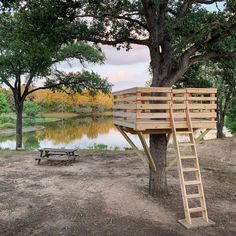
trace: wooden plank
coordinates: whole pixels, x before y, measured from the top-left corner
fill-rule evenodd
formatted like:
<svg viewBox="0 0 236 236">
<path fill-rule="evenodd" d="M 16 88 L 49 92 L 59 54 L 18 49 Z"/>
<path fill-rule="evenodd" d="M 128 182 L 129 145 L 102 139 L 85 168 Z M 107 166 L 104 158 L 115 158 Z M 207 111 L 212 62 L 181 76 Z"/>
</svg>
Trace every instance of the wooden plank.
<svg viewBox="0 0 236 236">
<path fill-rule="evenodd" d="M 209 219 L 208 221 L 207 221 L 201 217 L 194 217 L 196 218 L 192 218 L 192 224 L 188 224 L 186 221 L 186 219 L 179 220 L 178 222 L 186 228 L 188 229 L 192 229 L 202 227 L 206 227 L 210 226 L 215 225 L 215 224 L 216 223 Z"/>
<path fill-rule="evenodd" d="M 149 101 L 169 101 L 170 99 L 170 97 L 168 96 L 137 96 L 137 100 L 144 101 L 148 100 Z"/>
<path fill-rule="evenodd" d="M 136 94 L 137 90 L 137 88 L 135 87 L 133 88 L 127 89 L 119 91 L 112 92 L 112 95 L 115 96 L 120 96 L 126 94 L 132 94 L 132 93 Z"/>
<path fill-rule="evenodd" d="M 115 109 L 113 110 L 118 109 L 137 109 L 137 105 L 135 104 L 116 104 L 112 106 L 112 109 Z"/>
<path fill-rule="evenodd" d="M 162 109 L 169 110 L 169 104 L 137 104 L 136 110 L 137 109 L 158 109 L 156 110 Z M 216 109 L 216 104 L 189 104 L 189 109 Z M 186 104 L 173 104 L 173 109 L 186 109 Z M 134 105 L 132 104 L 126 104 L 129 105 Z M 120 105 L 116 105 L 114 106 L 118 106 Z"/>
<path fill-rule="evenodd" d="M 217 91 L 217 89 L 215 88 L 189 88 L 185 89 L 188 90 L 185 92 L 189 93 L 193 93 L 206 94 L 216 93 Z"/>
<path fill-rule="evenodd" d="M 182 96 L 184 97 L 173 97 L 172 100 L 175 101 L 183 101 L 187 100 L 186 96 Z"/>
<path fill-rule="evenodd" d="M 172 95 L 176 94 L 183 93 L 183 94 L 187 92 L 187 90 L 185 89 L 172 89 L 172 91 L 170 91 L 174 94 Z"/>
<path fill-rule="evenodd" d="M 137 114 L 137 118 L 144 118 L 148 119 L 155 118 L 160 118 L 165 119 L 163 118 L 169 119 L 170 117 L 170 113 L 168 112 L 164 113 L 139 113 Z M 207 113 L 191 113 L 191 117 L 193 118 L 207 118 L 216 117 L 216 112 L 211 112 Z M 177 112 L 179 113 L 175 113 L 175 118 L 185 118 L 186 116 L 187 115 L 183 112 Z M 206 119 L 202 120 L 204 121 Z"/>
<path fill-rule="evenodd" d="M 196 104 L 192 103 L 190 104 L 189 105 L 189 109 L 216 109 L 217 108 L 216 104 Z"/>
<path fill-rule="evenodd" d="M 113 120 L 119 121 L 123 122 L 122 121 L 134 124 L 136 123 L 136 117 L 135 119 L 122 117 L 113 117 Z"/>
<path fill-rule="evenodd" d="M 123 117 L 135 119 L 137 115 L 137 113 L 131 112 L 116 111 L 113 111 L 113 117 Z"/>
<path fill-rule="evenodd" d="M 215 111 L 213 112 L 198 112 L 200 113 L 194 112 L 190 112 L 191 119 L 192 118 L 207 118 L 216 117 L 217 113 Z"/>
<path fill-rule="evenodd" d="M 192 123 L 192 127 L 195 128 L 215 128 L 216 126 L 216 121 L 205 121 L 197 122 L 193 121 Z"/>
<path fill-rule="evenodd" d="M 171 92 L 172 89 L 169 87 L 137 87 L 137 91 L 143 93 L 150 93 L 155 92 L 159 93 L 157 92 L 162 92 L 166 93 Z"/>
<path fill-rule="evenodd" d="M 162 119 L 166 118 L 169 118 L 170 114 L 169 116 L 169 113 L 137 113 L 137 118 L 144 119 L 159 118 L 164 118 Z"/>
<path fill-rule="evenodd" d="M 113 98 L 113 102 L 117 102 L 132 101 L 136 101 L 136 96 L 131 96 L 127 97 L 121 97 Z"/>
<path fill-rule="evenodd" d="M 192 96 L 191 98 L 191 95 L 188 99 L 188 100 L 195 101 L 215 101 L 218 99 L 215 97 L 196 97 Z"/>
<path fill-rule="evenodd" d="M 150 152 L 145 140 L 144 136 L 143 136 L 142 132 L 137 132 L 138 135 L 142 144 L 147 157 L 149 162 L 150 167 L 155 171 L 157 170 L 156 167 L 155 163 Z"/>
<path fill-rule="evenodd" d="M 70 152 L 74 152 L 78 149 L 72 149 L 58 148 L 39 148 L 38 151 L 44 151 L 51 152 L 49 151 L 56 152 L 67 152 L 65 153 Z"/>
<path fill-rule="evenodd" d="M 120 121 L 116 119 L 113 119 L 113 123 L 116 125 L 120 126 L 127 127 L 135 129 L 136 127 L 137 126 L 133 123 L 131 123 L 124 121 Z"/>
<path fill-rule="evenodd" d="M 156 110 L 163 109 L 167 110 L 169 109 L 169 105 L 167 104 L 137 104 L 137 109 L 158 109 Z"/>
<path fill-rule="evenodd" d="M 117 126 L 116 127 L 122 135 L 134 150 L 138 156 L 144 163 L 144 164 L 149 166 L 149 161 L 148 159 L 144 159 L 142 152 L 141 152 L 129 137 L 122 128 L 123 127 Z"/>
</svg>

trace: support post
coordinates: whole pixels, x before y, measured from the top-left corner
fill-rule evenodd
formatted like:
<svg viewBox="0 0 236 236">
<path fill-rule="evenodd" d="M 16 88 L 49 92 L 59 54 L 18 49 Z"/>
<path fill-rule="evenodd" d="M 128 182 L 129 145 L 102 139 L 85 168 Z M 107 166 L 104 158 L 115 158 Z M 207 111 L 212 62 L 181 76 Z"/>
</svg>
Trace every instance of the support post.
<svg viewBox="0 0 236 236">
<path fill-rule="evenodd" d="M 116 125 L 116 127 L 123 136 L 134 150 L 139 157 L 140 157 L 146 166 L 147 163 L 149 167 L 156 171 L 156 166 L 154 162 L 148 147 L 142 133 L 141 132 L 137 132 L 137 133 L 139 137 L 141 142 L 144 149 L 144 151 L 146 155 L 146 162 L 145 160 L 142 153 L 133 142 L 125 132 L 122 128 L 122 127 Z"/>
</svg>

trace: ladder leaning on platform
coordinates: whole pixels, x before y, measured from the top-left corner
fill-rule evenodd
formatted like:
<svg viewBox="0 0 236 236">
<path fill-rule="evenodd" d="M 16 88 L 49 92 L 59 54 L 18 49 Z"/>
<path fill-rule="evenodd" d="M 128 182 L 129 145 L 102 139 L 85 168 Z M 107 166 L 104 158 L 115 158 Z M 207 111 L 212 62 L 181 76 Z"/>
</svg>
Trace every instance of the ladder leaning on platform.
<svg viewBox="0 0 236 236">
<path fill-rule="evenodd" d="M 177 116 L 178 112 L 175 112 L 173 102 L 170 105 L 170 116 L 172 128 L 173 140 L 175 147 L 177 156 L 178 170 L 182 195 L 183 203 L 184 207 L 185 219 L 180 221 L 186 228 L 191 227 L 191 225 L 205 224 L 209 224 L 209 222 L 206 205 L 202 182 L 199 164 L 195 141 L 194 138 L 191 119 L 188 105 L 186 102 L 186 108 L 184 109 L 186 112 L 186 120 L 188 129 L 185 131 L 178 131 L 177 124 L 178 124 L 178 120 Z M 188 142 L 178 142 L 178 135 L 186 135 L 190 138 Z M 181 152 L 181 147 L 186 147 L 187 145 L 190 149 L 187 155 Z M 199 217 L 192 217 L 193 213 L 199 213 L 202 215 Z M 194 205 L 199 204 L 198 206 L 191 206 L 194 202 Z"/>
</svg>

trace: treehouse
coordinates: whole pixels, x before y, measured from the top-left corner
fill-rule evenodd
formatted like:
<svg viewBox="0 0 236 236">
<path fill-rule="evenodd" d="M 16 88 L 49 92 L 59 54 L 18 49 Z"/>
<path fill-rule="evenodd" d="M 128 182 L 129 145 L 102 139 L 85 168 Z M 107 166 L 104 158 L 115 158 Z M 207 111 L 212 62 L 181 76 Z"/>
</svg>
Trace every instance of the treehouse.
<svg viewBox="0 0 236 236">
<path fill-rule="evenodd" d="M 172 161 L 166 169 L 167 170 L 177 162 L 179 176 L 183 203 L 184 209 L 185 219 L 178 221 L 187 228 L 191 228 L 215 224 L 208 217 L 204 193 L 198 158 L 196 143 L 211 129 L 216 127 L 216 89 L 212 88 L 198 88 L 174 89 L 167 87 L 139 87 L 113 92 L 113 122 L 117 128 L 139 156 L 143 159 L 143 155 L 129 137 L 127 133 L 138 134 L 146 155 L 146 162 L 153 171 L 157 170 L 154 159 L 153 159 L 143 134 L 165 133 L 169 139 L 172 134 L 174 146 L 176 151 L 176 159 Z M 193 132 L 197 129 L 206 129 L 196 140 Z M 180 135 L 184 135 L 188 137 L 184 142 L 180 140 Z"/>
<path fill-rule="evenodd" d="M 176 123 L 176 129 L 187 129 L 188 127 L 186 120 L 186 106 L 188 105 L 189 110 L 192 122 L 193 129 L 206 128 L 215 128 L 216 124 L 216 89 L 210 88 L 205 88 L 201 89 L 197 88 L 177 89 L 157 87 L 149 88 L 143 88 L 139 87 L 116 92 L 113 93 L 113 121 L 115 125 L 123 127 L 126 130 L 132 133 L 136 131 L 140 131 L 144 133 L 172 133 L 172 126 L 170 118 L 170 105 L 175 113 Z"/>
</svg>

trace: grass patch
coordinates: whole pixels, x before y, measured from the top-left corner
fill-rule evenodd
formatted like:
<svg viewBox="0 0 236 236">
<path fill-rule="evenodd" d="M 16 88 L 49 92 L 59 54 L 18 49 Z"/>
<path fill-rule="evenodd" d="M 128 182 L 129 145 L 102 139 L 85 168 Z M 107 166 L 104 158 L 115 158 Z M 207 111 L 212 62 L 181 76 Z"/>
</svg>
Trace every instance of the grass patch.
<svg viewBox="0 0 236 236">
<path fill-rule="evenodd" d="M 15 124 L 11 123 L 3 123 L 5 124 L 0 124 L 0 128 L 3 129 L 14 129 L 15 128 Z"/>
</svg>

